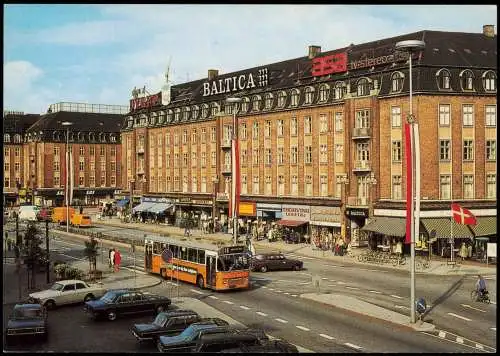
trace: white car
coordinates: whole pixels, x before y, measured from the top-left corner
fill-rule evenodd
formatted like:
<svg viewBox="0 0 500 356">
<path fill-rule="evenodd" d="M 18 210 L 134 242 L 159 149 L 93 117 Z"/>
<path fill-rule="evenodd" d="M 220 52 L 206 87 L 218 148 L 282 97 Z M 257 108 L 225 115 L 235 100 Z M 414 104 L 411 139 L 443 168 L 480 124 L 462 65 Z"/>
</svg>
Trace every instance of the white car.
<svg viewBox="0 0 500 356">
<path fill-rule="evenodd" d="M 80 303 L 101 298 L 107 291 L 107 290 L 98 285 L 92 285 L 80 280 L 63 280 L 54 283 L 50 289 L 29 294 L 29 301 L 33 303 L 38 303 L 48 308 L 46 309 L 53 309 L 53 307 L 67 304 Z"/>
</svg>

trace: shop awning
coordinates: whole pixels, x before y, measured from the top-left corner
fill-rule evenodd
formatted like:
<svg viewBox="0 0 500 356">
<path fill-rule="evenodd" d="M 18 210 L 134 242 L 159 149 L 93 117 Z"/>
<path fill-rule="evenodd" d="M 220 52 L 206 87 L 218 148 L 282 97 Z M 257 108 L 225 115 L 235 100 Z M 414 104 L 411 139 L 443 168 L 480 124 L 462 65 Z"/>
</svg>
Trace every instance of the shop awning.
<svg viewBox="0 0 500 356">
<path fill-rule="evenodd" d="M 470 225 L 470 229 L 474 232 L 475 237 L 479 237 L 492 235 L 496 235 L 497 231 L 496 220 L 496 216 L 489 216 L 487 217 L 477 217 L 477 224 L 475 225 Z"/>
<path fill-rule="evenodd" d="M 116 202 L 117 207 L 124 207 L 127 203 L 128 205 L 129 199 L 127 198 L 123 198 L 125 199 L 122 199 Z"/>
<path fill-rule="evenodd" d="M 154 205 L 156 204 L 152 202 L 144 202 L 136 206 L 131 210 L 134 212 L 145 212 Z"/>
<path fill-rule="evenodd" d="M 295 227 L 303 225 L 309 222 L 305 221 L 302 221 L 290 220 L 282 219 L 276 222 L 278 223 L 276 224 L 291 227 Z"/>
<path fill-rule="evenodd" d="M 420 218 L 421 222 L 429 235 L 433 229 L 436 231 L 436 238 L 450 238 L 451 234 L 451 228 L 453 231 L 453 236 L 456 238 L 468 238 L 472 239 L 473 235 L 471 231 L 467 226 L 468 225 L 458 224 L 453 220 L 453 227 L 451 227 L 451 218 Z"/>
<path fill-rule="evenodd" d="M 361 230 L 374 232 L 385 235 L 390 236 L 403 237 L 406 235 L 406 231 L 405 218 L 389 217 L 375 217 L 373 221 L 361 228 Z"/>
<path fill-rule="evenodd" d="M 148 212 L 155 213 L 159 213 L 164 211 L 168 209 L 173 206 L 173 204 L 167 203 L 155 203 L 153 206 L 148 209 Z"/>
</svg>

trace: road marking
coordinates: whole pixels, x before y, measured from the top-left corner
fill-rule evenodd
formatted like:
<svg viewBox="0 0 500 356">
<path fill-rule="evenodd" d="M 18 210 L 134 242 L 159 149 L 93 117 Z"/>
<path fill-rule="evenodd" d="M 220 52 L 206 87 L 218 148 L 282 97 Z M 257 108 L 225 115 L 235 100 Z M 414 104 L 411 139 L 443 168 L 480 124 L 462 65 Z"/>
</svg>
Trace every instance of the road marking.
<svg viewBox="0 0 500 356">
<path fill-rule="evenodd" d="M 275 320 L 281 323 L 288 323 L 288 321 L 278 318 L 275 318 Z"/>
<path fill-rule="evenodd" d="M 396 305 L 395 306 L 396 308 L 401 309 L 410 309 L 410 308 L 406 306 Z"/>
<path fill-rule="evenodd" d="M 456 342 L 459 343 L 463 344 L 464 340 L 462 337 L 457 336 L 456 338 Z"/>
<path fill-rule="evenodd" d="M 297 325 L 296 324 L 296 328 L 306 331 L 310 331 L 311 330 L 303 326 Z"/>
<path fill-rule="evenodd" d="M 233 302 L 229 301 L 225 300 L 227 301 L 224 301 L 225 303 L 230 304 L 235 304 Z"/>
<path fill-rule="evenodd" d="M 328 278 L 324 277 L 320 278 L 323 280 L 328 280 Z"/>
<path fill-rule="evenodd" d="M 283 291 L 280 290 L 276 290 L 277 293 L 281 293 Z"/>
<path fill-rule="evenodd" d="M 363 348 L 359 346 L 354 344 L 348 343 L 344 343 L 345 345 L 359 350 L 360 349 L 361 349 Z"/>
<path fill-rule="evenodd" d="M 438 336 L 442 338 L 445 338 L 446 336 L 446 332 L 443 331 L 439 331 L 439 332 Z"/>
<path fill-rule="evenodd" d="M 293 297 L 297 297 L 298 296 L 294 294 L 290 295 Z"/>
<path fill-rule="evenodd" d="M 465 317 L 452 313 L 448 312 L 450 313 L 447 313 L 447 314 L 455 317 L 458 318 L 468 321 L 471 321 L 471 319 Z"/>
<path fill-rule="evenodd" d="M 339 281 L 338 280 L 337 284 L 341 284 L 342 285 L 347 284 L 345 282 Z"/>
<path fill-rule="evenodd" d="M 326 286 L 333 287 L 337 285 L 330 284 Z"/>
<path fill-rule="evenodd" d="M 139 270 L 126 267 L 121 267 L 124 269 L 126 269 L 130 271 L 139 273 L 145 275 L 147 275 L 147 273 Z"/>
<path fill-rule="evenodd" d="M 84 259 L 75 257 L 61 253 L 59 253 L 60 255 L 64 256 L 77 260 L 82 260 L 82 261 L 86 259 Z"/>
<path fill-rule="evenodd" d="M 403 299 L 404 298 L 396 295 L 389 295 L 392 297 L 399 299 Z"/>
<path fill-rule="evenodd" d="M 267 314 L 259 311 L 255 313 L 262 316 L 267 316 Z"/>
<path fill-rule="evenodd" d="M 267 289 L 269 287 L 266 286 L 262 286 L 262 288 Z"/>
<path fill-rule="evenodd" d="M 484 349 L 483 345 L 476 343 L 475 346 L 477 348 L 483 350 Z"/>
<path fill-rule="evenodd" d="M 331 340 L 335 339 L 334 337 L 324 334 L 319 334 L 319 336 L 320 336 L 327 339 Z"/>
<path fill-rule="evenodd" d="M 218 297 L 211 295 L 207 296 L 212 299 L 220 299 Z"/>
<path fill-rule="evenodd" d="M 496 331 L 496 327 L 491 327 L 490 329 L 494 331 Z"/>
<path fill-rule="evenodd" d="M 288 295 L 291 293 L 286 292 L 283 294 Z"/>
<path fill-rule="evenodd" d="M 189 290 L 198 294 L 202 295 L 206 294 L 202 292 L 197 290 L 191 289 Z"/>
<path fill-rule="evenodd" d="M 468 308 L 479 311 L 485 313 L 486 313 L 486 311 L 473 307 L 467 304 L 459 304 L 462 306 L 466 308 Z"/>
<path fill-rule="evenodd" d="M 383 292 L 372 290 L 368 291 L 371 293 L 380 294 Z"/>
<path fill-rule="evenodd" d="M 274 291 L 274 288 L 268 288 L 272 291 Z"/>
<path fill-rule="evenodd" d="M 496 305 L 498 303 L 491 301 L 490 302 L 490 303 Z"/>
<path fill-rule="evenodd" d="M 345 288 L 356 290 L 359 290 L 359 288 L 355 287 L 345 286 Z"/>
<path fill-rule="evenodd" d="M 239 307 L 245 310 L 249 310 L 250 308 L 246 306 L 242 305 Z"/>
</svg>

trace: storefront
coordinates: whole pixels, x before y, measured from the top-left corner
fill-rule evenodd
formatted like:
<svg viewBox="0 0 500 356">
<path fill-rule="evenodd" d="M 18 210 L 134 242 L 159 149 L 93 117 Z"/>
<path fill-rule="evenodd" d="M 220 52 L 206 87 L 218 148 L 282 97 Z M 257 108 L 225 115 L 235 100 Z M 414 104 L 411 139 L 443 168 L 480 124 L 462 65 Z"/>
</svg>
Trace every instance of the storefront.
<svg viewBox="0 0 500 356">
<path fill-rule="evenodd" d="M 340 243 L 346 241 L 342 237 L 341 233 L 342 219 L 341 211 L 340 207 L 312 206 L 310 208 L 310 220 L 311 240 L 315 246 L 327 249 L 331 249 L 336 243 Z"/>
<path fill-rule="evenodd" d="M 255 202 L 249 202 L 243 201 L 239 203 L 238 211 L 240 231 L 238 232 L 245 234 L 251 234 L 252 230 L 253 222 L 256 221 L 257 211 Z"/>
<path fill-rule="evenodd" d="M 457 258 L 462 244 L 469 250 L 469 246 L 473 247 L 474 239 L 474 235 L 467 225 L 459 224 L 455 223 L 451 218 L 439 217 L 435 217 L 433 218 L 422 218 L 421 221 L 421 233 L 419 239 L 421 245 L 422 242 L 429 244 L 432 254 L 447 258 L 450 258 L 451 254 L 452 247 L 454 258 Z M 431 232 L 435 232 L 435 236 L 434 239 L 430 240 Z"/>
<path fill-rule="evenodd" d="M 375 216 L 360 230 L 368 234 L 368 244 L 371 249 L 385 252 L 396 253 L 407 253 L 406 249 L 403 247 L 406 233 L 406 220 L 402 217 L 397 217 Z M 419 243 L 420 248 L 423 246 Z"/>
<path fill-rule="evenodd" d="M 265 221 L 274 222 L 282 217 L 282 205 L 280 204 L 261 203 L 257 203 L 256 206 L 257 219 Z"/>
<path fill-rule="evenodd" d="M 306 205 L 289 205 L 283 204 L 282 206 L 281 219 L 277 221 L 277 224 L 285 228 L 285 240 L 289 239 L 295 242 L 310 242 L 309 222 L 311 218 L 310 211 L 310 206 Z"/>
<path fill-rule="evenodd" d="M 368 214 L 368 209 L 363 209 L 347 208 L 346 213 L 349 220 L 348 223 L 349 224 L 351 241 L 350 242 L 352 247 L 364 247 L 368 246 L 368 233 L 360 229 L 365 225 Z"/>
</svg>

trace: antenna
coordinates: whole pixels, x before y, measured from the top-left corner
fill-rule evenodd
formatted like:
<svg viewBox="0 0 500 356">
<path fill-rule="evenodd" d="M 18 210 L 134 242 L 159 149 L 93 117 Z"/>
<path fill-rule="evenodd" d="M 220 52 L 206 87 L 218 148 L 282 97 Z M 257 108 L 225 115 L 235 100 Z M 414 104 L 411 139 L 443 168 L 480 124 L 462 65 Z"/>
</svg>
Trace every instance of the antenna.
<svg viewBox="0 0 500 356">
<path fill-rule="evenodd" d="M 171 58 L 169 55 L 169 60 L 166 73 L 165 74 L 165 78 L 167 85 L 169 82 L 170 70 L 171 62 Z"/>
</svg>

